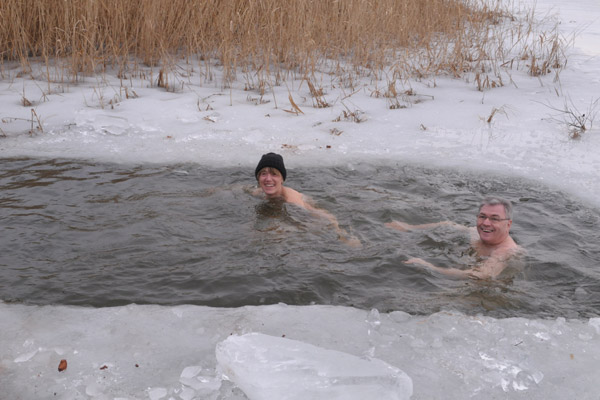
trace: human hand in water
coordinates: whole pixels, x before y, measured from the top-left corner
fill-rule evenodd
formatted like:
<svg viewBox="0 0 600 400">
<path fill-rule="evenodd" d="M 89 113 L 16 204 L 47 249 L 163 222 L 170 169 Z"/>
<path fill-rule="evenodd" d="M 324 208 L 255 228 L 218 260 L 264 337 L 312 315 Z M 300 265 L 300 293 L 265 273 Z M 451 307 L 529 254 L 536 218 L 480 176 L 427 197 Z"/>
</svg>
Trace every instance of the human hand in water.
<svg viewBox="0 0 600 400">
<path fill-rule="evenodd" d="M 459 278 L 481 279 L 490 277 L 490 273 L 484 273 L 477 269 L 468 269 L 464 270 L 455 268 L 442 268 L 434 265 L 420 258 L 410 258 L 403 263 L 408 264 L 416 264 L 421 265 L 430 269 L 448 276 Z"/>
<path fill-rule="evenodd" d="M 412 225 L 409 224 L 404 222 L 398 221 L 391 221 L 393 222 L 385 223 L 384 225 L 389 228 L 395 229 L 401 231 L 407 231 L 411 230 L 412 226 Z"/>
</svg>

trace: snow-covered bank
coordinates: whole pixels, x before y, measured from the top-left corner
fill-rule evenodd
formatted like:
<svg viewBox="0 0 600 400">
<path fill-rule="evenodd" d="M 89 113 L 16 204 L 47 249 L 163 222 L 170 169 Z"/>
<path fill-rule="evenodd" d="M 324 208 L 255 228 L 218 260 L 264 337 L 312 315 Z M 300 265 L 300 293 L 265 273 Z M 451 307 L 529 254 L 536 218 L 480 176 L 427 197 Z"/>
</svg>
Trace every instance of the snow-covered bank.
<svg viewBox="0 0 600 400">
<path fill-rule="evenodd" d="M 364 359 L 378 359 L 402 370 L 413 380 L 414 399 L 515 398 L 541 399 L 558 398 L 593 399 L 597 394 L 595 388 L 600 377 L 597 366 L 600 361 L 600 319 L 535 321 L 518 318 L 498 320 L 486 317 L 469 317 L 461 314 L 441 313 L 428 316 L 411 316 L 402 312 L 382 314 L 349 308 L 322 306 L 299 307 L 280 305 L 223 309 L 194 306 L 165 307 L 132 305 L 124 307 L 96 309 L 58 306 L 38 307 L 1 304 L 0 311 L 3 331 L 0 341 L 1 378 L 4 396 L 13 399 L 53 398 L 62 399 L 89 398 L 244 399 L 239 391 L 222 379 L 221 372 L 237 366 L 230 364 L 217 366 L 215 351 L 217 344 L 231 336 L 254 332 L 301 341 L 325 349 L 340 351 Z M 283 390 L 291 396 L 308 389 L 299 379 L 287 387 L 276 380 L 287 372 L 289 378 L 302 378 L 301 356 L 296 364 L 274 364 L 271 373 L 246 383 L 259 387 L 272 382 L 282 390 L 273 396 L 252 398 L 280 398 Z M 265 349 L 239 351 L 238 356 L 247 361 L 245 369 L 264 368 L 270 357 L 281 359 Z M 353 385 L 364 385 L 366 375 L 358 371 Z M 60 373 L 57 368 L 61 359 L 67 360 L 67 369 Z M 340 365 L 337 373 L 331 370 L 329 377 L 336 378 L 344 368 Z M 315 399 L 324 397 L 315 390 Z M 347 390 L 348 398 L 352 398 L 353 390 Z M 315 361 L 320 351 L 315 350 Z M 327 385 L 335 385 L 332 379 Z"/>
</svg>

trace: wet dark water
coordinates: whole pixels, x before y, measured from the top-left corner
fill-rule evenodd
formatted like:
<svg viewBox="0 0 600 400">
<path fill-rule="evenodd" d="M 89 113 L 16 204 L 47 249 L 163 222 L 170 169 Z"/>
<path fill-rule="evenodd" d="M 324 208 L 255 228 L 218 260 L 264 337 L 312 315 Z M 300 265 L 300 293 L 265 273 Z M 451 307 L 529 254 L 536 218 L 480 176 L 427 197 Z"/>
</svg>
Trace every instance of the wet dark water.
<svg viewBox="0 0 600 400">
<path fill-rule="evenodd" d="M 66 160 L 0 159 L 0 205 L 2 238 L 0 242 L 0 300 L 30 304 L 64 304 L 103 307 L 133 303 L 170 305 L 185 304 L 233 307 L 283 302 L 289 304 L 329 304 L 426 314 L 448 309 L 500 317 L 590 317 L 600 315 L 600 213 L 585 207 L 574 198 L 525 180 L 399 165 L 356 165 L 352 168 L 289 169 L 287 184 L 313 198 L 316 204 L 337 216 L 341 226 L 362 240 L 361 249 L 341 243 L 329 223 L 296 206 L 266 203 L 243 188 L 254 184 L 253 169 L 212 169 L 197 165 L 115 165 Z M 490 193 L 504 196 L 516 203 L 512 237 L 529 251 L 522 263 L 508 270 L 499 280 L 488 282 L 453 280 L 402 262 L 411 257 L 420 257 L 444 266 L 464 265 L 469 239 L 447 228 L 408 232 L 389 230 L 383 223 L 396 219 L 418 224 L 449 219 L 472 227 L 480 198 Z"/>
</svg>

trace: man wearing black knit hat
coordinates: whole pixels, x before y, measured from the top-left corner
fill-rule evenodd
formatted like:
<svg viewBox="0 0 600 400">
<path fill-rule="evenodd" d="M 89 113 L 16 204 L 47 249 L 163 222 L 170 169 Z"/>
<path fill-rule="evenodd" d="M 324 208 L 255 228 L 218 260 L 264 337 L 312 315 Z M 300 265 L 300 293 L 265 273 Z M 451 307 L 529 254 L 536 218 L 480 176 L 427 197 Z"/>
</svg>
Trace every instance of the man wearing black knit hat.
<svg viewBox="0 0 600 400">
<path fill-rule="evenodd" d="M 259 187 L 268 199 L 282 199 L 286 202 L 292 203 L 308 209 L 309 208 L 303 198 L 303 195 L 293 189 L 283 186 L 287 173 L 282 156 L 275 153 L 267 153 L 262 156 L 255 170 L 255 176 L 258 182 Z"/>
<path fill-rule="evenodd" d="M 296 190 L 284 186 L 283 183 L 287 177 L 287 173 L 282 156 L 272 152 L 263 155 L 260 160 L 255 170 L 255 175 L 259 188 L 255 194 L 260 194 L 261 190 L 268 200 L 282 199 L 284 202 L 295 204 L 308 210 L 315 214 L 328 219 L 334 226 L 341 240 L 355 246 L 360 246 L 360 241 L 353 237 L 349 237 L 346 231 L 340 228 L 337 220 L 333 215 L 326 211 L 315 207 L 311 205 L 307 198 Z"/>
</svg>

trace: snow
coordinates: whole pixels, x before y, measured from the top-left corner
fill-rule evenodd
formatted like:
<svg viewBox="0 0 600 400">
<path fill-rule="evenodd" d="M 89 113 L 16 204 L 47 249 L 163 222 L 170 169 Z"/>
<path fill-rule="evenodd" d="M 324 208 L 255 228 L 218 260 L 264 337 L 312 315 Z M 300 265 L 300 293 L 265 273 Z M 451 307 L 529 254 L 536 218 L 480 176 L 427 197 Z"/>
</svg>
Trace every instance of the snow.
<svg viewBox="0 0 600 400">
<path fill-rule="evenodd" d="M 531 399 L 566 398 L 593 398 L 599 374 L 597 366 L 600 361 L 600 318 L 585 320 L 532 320 L 521 318 L 498 319 L 445 312 L 426 316 L 412 316 L 400 311 L 383 314 L 345 307 L 276 305 L 228 309 L 186 305 L 174 307 L 139 305 L 99 309 L 62 306 L 0 305 L 0 315 L 3 325 L 0 341 L 0 376 L 4 393 L 11 398 L 33 399 L 42 398 L 86 398 L 83 393 L 93 398 L 163 399 L 174 398 L 223 399 L 244 398 L 238 388 L 247 389 L 250 382 L 255 388 L 245 393 L 251 399 L 295 398 L 308 389 L 314 389 L 317 376 L 321 379 L 321 392 L 305 398 L 321 398 L 349 381 L 335 383 L 332 378 L 336 372 L 367 387 L 376 373 L 381 380 L 380 395 L 401 381 L 408 387 L 404 373 L 412 380 L 414 399 L 476 398 L 520 398 L 521 394 Z M 57 369 L 60 359 L 68 360 L 68 368 L 60 374 Z M 356 369 L 354 377 L 348 366 L 365 368 L 368 363 L 373 363 L 372 370 Z M 278 368 L 276 362 L 288 362 L 287 367 Z M 233 380 L 236 386 L 228 386 L 227 377 Z M 348 389 L 348 399 L 356 389 Z M 397 391 L 399 399 L 406 389 Z M 252 333 L 262 334 L 252 340 Z M 316 376 L 311 368 L 322 372 Z M 289 397 L 280 396 L 285 389 Z M 296 359 L 290 354 L 298 350 Z"/>
<path fill-rule="evenodd" d="M 115 76 L 87 77 L 76 85 L 17 77 L 17 70 L 4 70 L 11 76 L 0 81 L 1 157 L 77 158 L 118 163 L 198 163 L 213 166 L 254 166 L 262 153 L 273 151 L 283 154 L 288 168 L 319 165 L 355 168 L 358 162 L 416 164 L 528 178 L 568 192 L 596 208 L 600 205 L 600 160 L 598 127 L 588 130 L 578 139 L 571 139 L 556 110 L 568 101 L 584 112 L 600 94 L 600 3 L 596 0 L 571 1 L 539 0 L 535 8 L 542 14 L 555 15 L 566 38 L 576 34 L 567 67 L 558 76 L 530 77 L 525 72 L 511 71 L 512 84 L 479 93 L 472 82 L 442 76 L 404 83 L 406 89 L 412 88 L 422 101 L 409 103 L 406 109 L 389 110 L 384 99 L 371 96 L 374 83 L 367 80 L 357 93 L 322 82 L 330 108 L 314 108 L 306 83 L 292 81 L 261 98 L 258 92 L 222 87 L 218 79 L 208 81 L 196 71 L 189 77 L 178 76 L 181 89 L 171 92 L 151 86 L 149 81 L 131 81 L 126 95 Z M 414 317 L 400 311 L 385 313 L 340 307 L 282 305 L 220 309 L 196 306 L 165 307 L 148 305 L 93 309 L 76 307 L 0 304 L 0 385 L 4 397 L 15 399 L 245 399 L 281 398 L 282 391 L 272 396 L 243 392 L 248 378 L 233 379 L 244 371 L 258 375 L 251 378 L 264 387 L 302 379 L 301 372 L 280 373 L 251 356 L 240 340 L 255 332 L 272 337 L 260 346 L 271 359 L 272 346 L 281 345 L 285 355 L 294 346 L 313 353 L 320 369 L 345 359 L 388 366 L 412 379 L 413 399 L 478 398 L 597 398 L 600 355 L 600 319 L 568 320 L 497 319 L 448 313 Z M 240 354 L 249 357 L 247 364 L 237 366 L 234 358 L 217 362 L 217 349 L 229 349 L 232 343 L 241 346 Z M 359 112 L 363 121 L 358 123 L 340 118 L 344 111 Z M 305 114 L 290 114 L 289 93 Z M 27 134 L 37 114 L 44 130 Z M 300 382 L 288 386 L 290 397 L 303 388 Z M 56 369 L 61 359 L 66 359 L 69 367 L 61 373 Z M 21 104 L 23 96 L 33 103 L 29 108 Z M 311 360 L 297 360 L 300 369 Z M 501 110 L 487 123 L 494 109 Z M 290 341 L 280 345 L 283 334 Z M 331 380 L 324 390 L 333 390 Z"/>
</svg>

